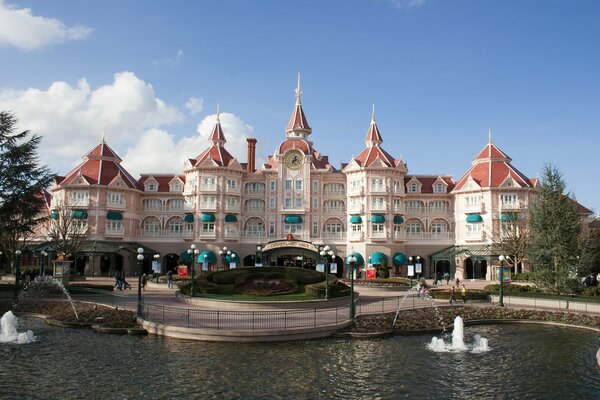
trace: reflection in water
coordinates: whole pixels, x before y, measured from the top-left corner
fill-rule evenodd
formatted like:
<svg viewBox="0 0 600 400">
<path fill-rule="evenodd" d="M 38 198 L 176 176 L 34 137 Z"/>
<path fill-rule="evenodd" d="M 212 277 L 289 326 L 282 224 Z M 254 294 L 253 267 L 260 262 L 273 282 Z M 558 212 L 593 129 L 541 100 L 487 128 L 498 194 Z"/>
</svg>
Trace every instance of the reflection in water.
<svg viewBox="0 0 600 400">
<path fill-rule="evenodd" d="M 432 353 L 425 348 L 433 336 L 427 335 L 361 341 L 337 339 L 282 343 L 247 344 L 209 343 L 153 337 L 136 337 L 103 335 L 88 331 L 50 328 L 35 320 L 23 320 L 19 330 L 31 329 L 39 340 L 26 346 L 0 345 L 0 398 L 75 398 L 154 399 L 158 398 L 239 399 L 302 399 L 493 398 L 600 398 L 600 377 L 593 358 L 599 344 L 596 334 L 556 328 L 513 325 L 465 327 L 465 339 L 472 343 L 475 333 L 488 338 L 492 350 L 486 353 Z"/>
</svg>

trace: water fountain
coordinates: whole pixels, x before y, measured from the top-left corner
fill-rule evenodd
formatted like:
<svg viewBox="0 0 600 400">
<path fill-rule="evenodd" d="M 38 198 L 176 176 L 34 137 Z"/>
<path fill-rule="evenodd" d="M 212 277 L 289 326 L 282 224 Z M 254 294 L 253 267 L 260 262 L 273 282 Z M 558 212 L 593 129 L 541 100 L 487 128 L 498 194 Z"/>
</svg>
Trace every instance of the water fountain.
<svg viewBox="0 0 600 400">
<path fill-rule="evenodd" d="M 479 335 L 475 335 L 473 345 L 468 345 L 464 343 L 464 324 L 463 319 L 459 316 L 457 316 L 454 321 L 454 328 L 452 334 L 452 339 L 451 343 L 446 343 L 443 338 L 433 337 L 431 341 L 427 346 L 427 348 L 435 352 L 464 352 L 469 351 L 472 353 L 480 353 L 489 351 L 488 340 Z"/>
<path fill-rule="evenodd" d="M 19 294 L 17 302 L 34 299 L 39 299 L 47 297 L 49 291 L 53 286 L 59 289 L 61 293 L 65 295 L 74 313 L 77 320 L 79 320 L 77 310 L 69 292 L 60 280 L 54 278 L 48 275 L 41 276 L 38 276 L 22 290 Z"/>
<path fill-rule="evenodd" d="M 440 324 L 442 328 L 442 333 L 446 332 L 446 326 L 443 318 L 432 296 L 424 290 L 424 289 L 420 284 L 410 288 L 401 300 L 399 304 L 392 324 L 392 329 L 396 323 L 403 304 L 407 297 L 411 294 L 416 292 L 416 296 L 420 299 L 429 301 L 431 307 L 435 312 Z"/>
<path fill-rule="evenodd" d="M 24 332 L 19 333 L 17 330 L 17 318 L 10 310 L 4 314 L 0 320 L 0 343 L 9 343 L 24 344 L 33 342 L 36 338 L 31 330 Z"/>
</svg>

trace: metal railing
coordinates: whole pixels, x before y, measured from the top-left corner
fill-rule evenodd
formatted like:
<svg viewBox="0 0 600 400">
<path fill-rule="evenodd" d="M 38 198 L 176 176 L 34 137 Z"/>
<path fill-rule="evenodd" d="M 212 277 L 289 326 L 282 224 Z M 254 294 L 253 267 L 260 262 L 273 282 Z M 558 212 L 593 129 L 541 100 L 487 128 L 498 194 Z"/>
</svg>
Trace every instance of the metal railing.
<svg viewBox="0 0 600 400">
<path fill-rule="evenodd" d="M 600 302 L 594 301 L 586 301 L 586 299 L 582 299 L 566 297 L 554 297 L 528 296 L 518 295 L 520 296 L 503 295 L 503 301 L 506 306 L 513 307 L 523 307 L 532 308 L 536 310 L 556 310 L 589 313 L 595 313 L 600 314 Z M 499 295 L 494 294 L 490 296 L 493 303 L 497 303 Z"/>
</svg>

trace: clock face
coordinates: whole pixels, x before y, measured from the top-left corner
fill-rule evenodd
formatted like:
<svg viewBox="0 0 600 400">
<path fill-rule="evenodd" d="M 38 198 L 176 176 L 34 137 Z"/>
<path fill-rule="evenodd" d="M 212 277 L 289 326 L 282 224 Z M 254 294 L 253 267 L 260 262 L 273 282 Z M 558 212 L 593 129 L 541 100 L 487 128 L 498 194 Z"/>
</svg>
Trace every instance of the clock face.
<svg viewBox="0 0 600 400">
<path fill-rule="evenodd" d="M 284 157 L 284 162 L 288 169 L 297 170 L 299 169 L 303 166 L 304 162 L 304 154 L 301 152 L 297 150 L 290 150 Z"/>
</svg>

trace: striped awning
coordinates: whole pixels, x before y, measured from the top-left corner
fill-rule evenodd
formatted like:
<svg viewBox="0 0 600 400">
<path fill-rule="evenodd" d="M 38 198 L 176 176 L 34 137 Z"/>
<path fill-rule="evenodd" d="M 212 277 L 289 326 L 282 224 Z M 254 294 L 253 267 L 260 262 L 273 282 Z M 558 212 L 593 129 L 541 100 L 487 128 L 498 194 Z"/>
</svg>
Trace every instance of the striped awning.
<svg viewBox="0 0 600 400">
<path fill-rule="evenodd" d="M 118 212 L 109 211 L 106 216 L 107 220 L 122 220 L 123 218 L 123 217 L 122 213 Z"/>
</svg>

